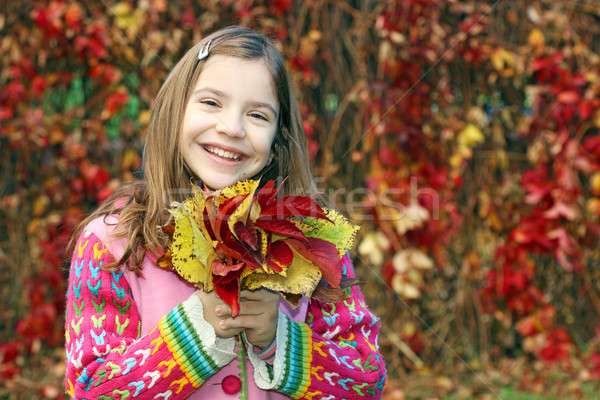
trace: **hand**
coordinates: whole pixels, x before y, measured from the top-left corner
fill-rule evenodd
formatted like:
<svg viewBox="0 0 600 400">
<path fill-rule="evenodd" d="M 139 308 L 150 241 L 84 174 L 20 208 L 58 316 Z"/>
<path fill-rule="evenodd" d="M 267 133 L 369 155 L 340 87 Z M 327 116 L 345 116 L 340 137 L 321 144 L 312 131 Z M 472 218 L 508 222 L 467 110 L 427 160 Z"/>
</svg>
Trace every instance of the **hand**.
<svg viewBox="0 0 600 400">
<path fill-rule="evenodd" d="M 231 310 L 223 300 L 214 291 L 207 293 L 199 289 L 196 293 L 202 302 L 203 306 L 204 318 L 213 328 L 217 337 L 224 338 L 230 338 L 241 333 L 245 329 L 241 328 L 237 328 L 225 329 L 220 326 L 220 322 L 222 321 L 222 317 L 216 314 L 215 310 L 220 307 L 224 307 Z"/>
<path fill-rule="evenodd" d="M 279 309 L 279 294 L 265 289 L 253 291 L 243 290 L 240 294 L 240 313 L 234 318 L 231 316 L 232 310 L 227 304 L 219 304 L 214 311 L 217 316 L 222 318 L 219 325 L 222 330 L 244 330 L 246 338 L 251 344 L 262 349 L 268 346 L 275 337 L 276 333 Z"/>
</svg>

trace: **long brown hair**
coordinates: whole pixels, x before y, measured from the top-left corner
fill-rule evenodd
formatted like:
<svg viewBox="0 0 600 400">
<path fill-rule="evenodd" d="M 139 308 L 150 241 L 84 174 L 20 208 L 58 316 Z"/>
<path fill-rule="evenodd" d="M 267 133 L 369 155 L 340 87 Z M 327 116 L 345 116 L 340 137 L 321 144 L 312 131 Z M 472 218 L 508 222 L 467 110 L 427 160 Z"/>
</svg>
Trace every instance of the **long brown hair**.
<svg viewBox="0 0 600 400">
<path fill-rule="evenodd" d="M 263 60 L 270 71 L 280 108 L 278 127 L 273 144 L 273 159 L 259 174 L 263 181 L 288 178 L 280 191 L 281 195 L 314 195 L 317 191 L 309 160 L 306 137 L 302 125 L 300 113 L 291 82 L 282 56 L 269 39 L 263 35 L 250 30 L 234 26 L 219 30 L 204 38 L 187 52 L 169 73 L 159 91 L 152 107 L 144 150 L 143 166 L 144 180 L 126 183 L 80 224 L 71 242 L 71 248 L 87 224 L 98 217 L 119 214 L 119 220 L 113 235 L 117 238 L 127 238 L 128 243 L 124 254 L 106 269 L 116 270 L 123 264 L 139 275 L 147 250 L 157 255 L 168 247 L 168 237 L 158 228 L 168 222 L 169 215 L 167 209 L 172 202 L 182 202 L 191 192 L 191 177 L 182 157 L 179 144 L 184 113 L 195 83 L 200 75 L 205 60 L 198 60 L 198 53 L 203 46 L 211 41 L 209 58 L 218 55 L 229 56 L 253 60 Z"/>
</svg>

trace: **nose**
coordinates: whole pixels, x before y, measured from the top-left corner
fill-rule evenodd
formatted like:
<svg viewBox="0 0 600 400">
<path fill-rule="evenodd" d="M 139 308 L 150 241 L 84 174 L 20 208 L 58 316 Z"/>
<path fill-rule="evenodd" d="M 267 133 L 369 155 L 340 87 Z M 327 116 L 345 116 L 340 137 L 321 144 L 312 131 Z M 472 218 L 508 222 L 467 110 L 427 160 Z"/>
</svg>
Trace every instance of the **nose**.
<svg viewBox="0 0 600 400">
<path fill-rule="evenodd" d="M 217 117 L 218 119 L 216 127 L 217 132 L 233 137 L 241 138 L 245 136 L 245 132 L 244 128 L 243 119 L 240 113 L 232 111 L 227 113 L 220 113 Z"/>
</svg>

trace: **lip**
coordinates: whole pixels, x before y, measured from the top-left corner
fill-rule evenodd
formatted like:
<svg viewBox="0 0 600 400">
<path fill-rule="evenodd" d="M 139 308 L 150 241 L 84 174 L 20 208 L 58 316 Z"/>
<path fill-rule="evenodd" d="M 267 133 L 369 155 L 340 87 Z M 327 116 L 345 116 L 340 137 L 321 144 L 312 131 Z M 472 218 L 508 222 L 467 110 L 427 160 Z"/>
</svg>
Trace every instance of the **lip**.
<svg viewBox="0 0 600 400">
<path fill-rule="evenodd" d="M 245 153 L 234 147 L 224 146 L 220 144 L 208 143 L 200 143 L 202 150 L 213 160 L 219 164 L 226 165 L 237 165 L 245 160 L 247 156 Z M 211 147 L 221 149 L 221 150 L 239 155 L 239 159 L 235 160 L 227 159 L 220 156 L 207 150 L 206 151 L 206 147 Z"/>
</svg>

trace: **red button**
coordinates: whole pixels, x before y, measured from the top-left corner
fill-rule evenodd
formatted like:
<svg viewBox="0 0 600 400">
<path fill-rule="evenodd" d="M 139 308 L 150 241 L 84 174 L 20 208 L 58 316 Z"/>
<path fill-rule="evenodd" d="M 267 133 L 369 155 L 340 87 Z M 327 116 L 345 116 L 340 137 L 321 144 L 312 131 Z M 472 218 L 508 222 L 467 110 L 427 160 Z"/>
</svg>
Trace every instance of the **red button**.
<svg viewBox="0 0 600 400">
<path fill-rule="evenodd" d="M 241 388 L 241 379 L 234 375 L 227 375 L 222 381 L 222 387 L 223 391 L 227 394 L 235 394 L 239 392 Z"/>
</svg>

